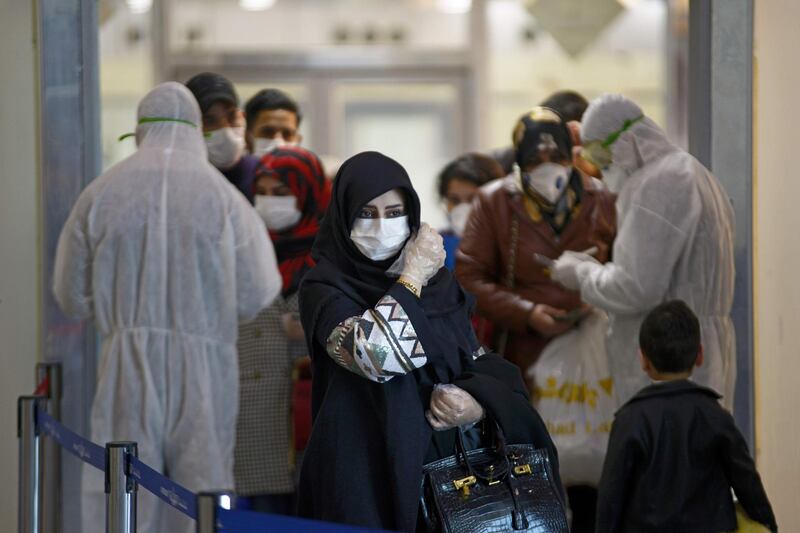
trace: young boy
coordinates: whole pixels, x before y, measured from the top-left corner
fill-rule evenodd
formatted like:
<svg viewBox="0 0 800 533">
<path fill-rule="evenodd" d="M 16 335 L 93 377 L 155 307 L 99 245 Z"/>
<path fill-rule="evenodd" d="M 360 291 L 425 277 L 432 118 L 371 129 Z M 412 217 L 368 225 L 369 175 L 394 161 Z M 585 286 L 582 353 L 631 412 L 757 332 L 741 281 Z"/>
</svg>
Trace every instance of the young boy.
<svg viewBox="0 0 800 533">
<path fill-rule="evenodd" d="M 720 406 L 718 393 L 690 382 L 693 368 L 702 364 L 703 356 L 698 319 L 683 301 L 671 301 L 658 306 L 645 318 L 640 331 L 640 357 L 642 368 L 654 383 L 643 389 L 619 410 L 615 418 L 599 488 L 597 533 L 646 532 L 693 533 L 712 533 L 734 531 L 737 527 L 731 487 L 748 516 L 777 532 L 775 518 L 745 441 L 730 414 Z"/>
</svg>

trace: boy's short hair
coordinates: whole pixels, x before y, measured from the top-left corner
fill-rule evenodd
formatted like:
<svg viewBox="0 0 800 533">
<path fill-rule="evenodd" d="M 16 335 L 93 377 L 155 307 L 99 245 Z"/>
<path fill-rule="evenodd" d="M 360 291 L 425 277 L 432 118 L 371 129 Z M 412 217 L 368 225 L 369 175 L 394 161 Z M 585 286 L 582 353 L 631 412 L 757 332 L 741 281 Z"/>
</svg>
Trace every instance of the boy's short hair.
<svg viewBox="0 0 800 533">
<path fill-rule="evenodd" d="M 677 373 L 690 371 L 695 364 L 701 345 L 701 337 L 699 321 L 691 309 L 682 300 L 674 300 L 659 305 L 647 315 L 640 329 L 639 339 L 640 347 L 644 355 L 658 372 Z"/>
<path fill-rule="evenodd" d="M 299 106 L 295 100 L 281 90 L 271 88 L 261 90 L 249 99 L 245 107 L 245 117 L 249 128 L 254 123 L 256 118 L 261 111 L 279 109 L 288 111 L 292 113 L 296 116 L 298 126 L 300 125 L 302 117 Z"/>
</svg>

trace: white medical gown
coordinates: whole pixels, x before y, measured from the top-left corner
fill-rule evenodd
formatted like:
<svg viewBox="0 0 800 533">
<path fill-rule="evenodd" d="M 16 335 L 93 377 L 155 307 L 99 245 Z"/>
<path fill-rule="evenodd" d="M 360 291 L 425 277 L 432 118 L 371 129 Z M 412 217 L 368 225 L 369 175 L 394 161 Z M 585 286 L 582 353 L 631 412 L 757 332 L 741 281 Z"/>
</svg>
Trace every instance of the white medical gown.
<svg viewBox="0 0 800 533">
<path fill-rule="evenodd" d="M 93 181 L 80 196 L 60 235 L 55 266 L 54 293 L 65 312 L 83 318 L 93 317 L 102 337 L 102 353 L 91 417 L 91 440 L 102 445 L 111 440 L 138 441 L 140 459 L 191 490 L 233 489 L 232 468 L 238 400 L 238 367 L 236 347 L 238 321 L 252 318 L 271 303 L 282 287 L 274 253 L 262 221 L 244 197 L 208 162 L 198 105 L 187 88 L 175 82 L 159 85 L 140 102 L 138 118 L 180 119 L 196 125 L 173 121 L 145 122 L 136 127 L 138 151 Z M 194 531 L 194 525 L 139 488 L 139 532 Z M 100 472 L 89 467 L 84 470 L 83 532 L 104 531 L 103 479 Z"/>
<path fill-rule="evenodd" d="M 576 269 L 584 301 L 608 311 L 610 319 L 608 351 L 618 399 L 624 402 L 649 383 L 637 360 L 639 328 L 646 314 L 658 304 L 673 299 L 683 299 L 699 317 L 706 361 L 693 374 L 694 381 L 712 388 L 724 396 L 725 405 L 732 408 L 736 371 L 735 334 L 730 315 L 734 290 L 734 223 L 731 203 L 717 179 L 693 157 L 670 143 L 660 128 L 646 117 L 616 141 L 627 143 L 628 150 L 615 152 L 615 156 L 627 152 L 633 160 L 618 163 L 632 171 L 623 184 L 617 203 L 618 215 L 618 233 L 613 249 L 612 262 L 602 265 L 583 263 Z"/>
</svg>

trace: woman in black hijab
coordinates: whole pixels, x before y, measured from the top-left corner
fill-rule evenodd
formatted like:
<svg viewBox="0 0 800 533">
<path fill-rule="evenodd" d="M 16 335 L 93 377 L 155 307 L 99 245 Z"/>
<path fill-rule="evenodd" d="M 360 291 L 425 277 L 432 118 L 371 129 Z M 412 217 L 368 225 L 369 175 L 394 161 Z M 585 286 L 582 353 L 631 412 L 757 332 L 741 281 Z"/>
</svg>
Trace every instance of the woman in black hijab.
<svg viewBox="0 0 800 533">
<path fill-rule="evenodd" d="M 443 254 L 441 238 L 420 220 L 420 202 L 402 165 L 377 152 L 364 152 L 344 162 L 337 175 L 328 212 L 323 221 L 312 254 L 317 264 L 305 277 L 300 290 L 301 317 L 313 363 L 313 428 L 302 466 L 299 493 L 300 516 L 367 527 L 409 531 L 416 530 L 423 464 L 452 454 L 456 426 L 470 425 L 482 418 L 499 425 L 509 443 L 531 443 L 548 451 L 555 476 L 559 470 L 555 449 L 542 421 L 532 407 L 518 369 L 498 356 L 483 353 L 472 330 L 468 315 L 472 303 L 447 269 L 442 268 Z M 451 384 L 435 391 L 436 384 Z"/>
</svg>

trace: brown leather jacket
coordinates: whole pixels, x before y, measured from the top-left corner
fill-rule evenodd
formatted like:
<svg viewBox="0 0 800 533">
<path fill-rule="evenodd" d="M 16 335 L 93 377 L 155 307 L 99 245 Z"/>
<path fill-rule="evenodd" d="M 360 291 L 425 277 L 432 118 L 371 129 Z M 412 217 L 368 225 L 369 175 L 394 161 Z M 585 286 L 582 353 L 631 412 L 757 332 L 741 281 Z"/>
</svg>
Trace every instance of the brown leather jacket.
<svg viewBox="0 0 800 533">
<path fill-rule="evenodd" d="M 519 184 L 514 175 L 486 184 L 479 192 L 457 254 L 455 274 L 458 280 L 466 290 L 476 296 L 478 313 L 494 323 L 496 332 L 508 329 L 505 356 L 519 366 L 523 372 L 534 363 L 549 340 L 528 328 L 528 316 L 536 303 L 542 303 L 569 311 L 581 306 L 580 294 L 564 288 L 551 280 L 545 268 L 534 259 L 535 252 L 556 260 L 566 250 L 583 251 L 595 246 L 599 249 L 596 257 L 602 262 L 607 261 L 616 232 L 615 194 L 599 189 L 588 179 L 584 180 L 585 188 L 578 210 L 559 237 L 546 221 L 534 222 L 525 209 Z M 513 288 L 509 289 L 506 284 L 511 254 L 511 232 L 513 217 L 518 220 L 518 235 Z"/>
</svg>

